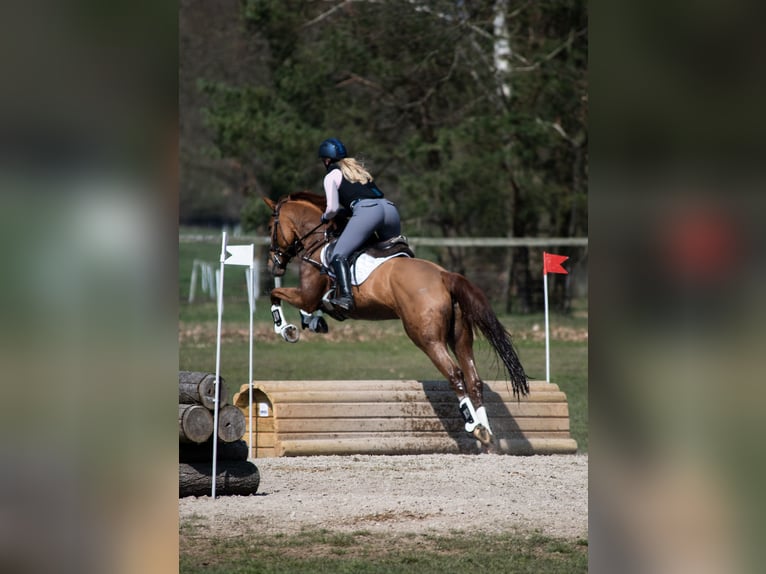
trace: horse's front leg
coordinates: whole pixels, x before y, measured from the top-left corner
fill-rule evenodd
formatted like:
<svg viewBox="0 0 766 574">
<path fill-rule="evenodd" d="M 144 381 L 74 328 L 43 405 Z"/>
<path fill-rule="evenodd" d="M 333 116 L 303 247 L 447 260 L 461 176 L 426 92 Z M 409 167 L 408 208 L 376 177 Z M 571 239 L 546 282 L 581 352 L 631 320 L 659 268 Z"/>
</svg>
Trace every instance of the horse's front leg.
<svg viewBox="0 0 766 574">
<path fill-rule="evenodd" d="M 297 342 L 301 333 L 296 326 L 286 323 L 281 306 L 282 300 L 301 311 L 302 321 L 302 326 L 308 327 L 315 332 L 327 332 L 327 324 L 321 316 L 313 317 L 309 315 L 319 309 L 323 293 L 328 289 L 329 280 L 326 275 L 322 275 L 314 265 L 304 262 L 300 267 L 298 288 L 278 287 L 271 291 L 272 314 L 276 332 L 283 336 L 287 342 Z"/>
<path fill-rule="evenodd" d="M 304 329 L 308 328 L 312 332 L 323 334 L 328 332 L 329 328 L 321 310 L 318 310 L 313 313 L 309 313 L 300 308 L 301 320 L 301 328 Z"/>
<path fill-rule="evenodd" d="M 280 303 L 284 301 L 300 310 L 302 328 L 309 328 L 312 332 L 327 333 L 329 328 L 321 313 L 317 315 L 312 314 L 317 311 L 321 302 L 322 286 L 315 281 L 309 282 L 302 277 L 300 288 L 276 288 L 271 291 L 272 313 L 275 331 L 282 336 L 287 342 L 298 342 L 300 331 L 293 325 L 286 322 Z"/>
<path fill-rule="evenodd" d="M 292 291 L 288 289 L 279 289 L 280 293 L 274 294 L 275 289 L 272 293 L 272 313 L 276 331 L 284 336 L 284 332 L 279 327 L 284 323 L 284 319 L 281 308 L 281 301 L 284 300 L 299 309 L 301 317 L 301 329 L 308 328 L 311 332 L 320 333 L 327 333 L 329 329 L 326 321 L 316 304 L 304 304 L 300 302 L 305 300 L 300 293 L 291 293 L 285 294 L 284 291 Z M 291 329 L 288 333 L 297 340 L 297 336 Z M 299 291 L 292 288 L 293 292 Z M 304 309 L 308 307 L 310 311 Z"/>
<path fill-rule="evenodd" d="M 309 310 L 310 304 L 306 299 L 303 292 L 300 288 L 289 287 L 280 287 L 272 290 L 270 296 L 272 305 L 279 305 L 283 302 L 287 303 L 296 308 Z"/>
<path fill-rule="evenodd" d="M 283 337 L 284 340 L 291 343 L 297 342 L 300 337 L 300 330 L 294 325 L 286 321 L 281 304 L 284 301 L 301 309 L 302 295 L 300 289 L 294 288 L 276 288 L 271 291 L 270 297 L 272 305 L 271 310 L 274 327 L 275 332 Z"/>
</svg>

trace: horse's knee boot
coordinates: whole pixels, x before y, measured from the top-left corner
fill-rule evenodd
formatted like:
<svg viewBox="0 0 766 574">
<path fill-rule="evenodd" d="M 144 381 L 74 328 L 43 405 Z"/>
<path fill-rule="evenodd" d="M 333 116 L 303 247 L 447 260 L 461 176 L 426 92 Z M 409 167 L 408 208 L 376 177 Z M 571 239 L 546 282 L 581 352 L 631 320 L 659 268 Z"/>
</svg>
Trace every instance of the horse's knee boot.
<svg viewBox="0 0 766 574">
<path fill-rule="evenodd" d="M 335 256 L 331 262 L 331 266 L 336 278 L 336 290 L 335 297 L 329 300 L 333 306 L 338 307 L 346 311 L 350 311 L 354 309 L 354 302 L 351 287 L 351 281 L 349 265 L 347 259 L 340 256 Z"/>
</svg>

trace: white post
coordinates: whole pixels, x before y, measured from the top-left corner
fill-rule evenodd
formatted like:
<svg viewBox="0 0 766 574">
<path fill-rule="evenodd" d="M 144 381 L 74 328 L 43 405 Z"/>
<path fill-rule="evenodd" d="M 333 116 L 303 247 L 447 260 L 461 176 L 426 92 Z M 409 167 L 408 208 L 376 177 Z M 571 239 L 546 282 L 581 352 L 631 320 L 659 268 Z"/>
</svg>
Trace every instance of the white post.
<svg viewBox="0 0 766 574">
<path fill-rule="evenodd" d="M 546 381 L 550 383 L 550 361 L 549 338 L 549 318 L 548 295 L 548 290 L 547 273 L 544 273 L 544 298 L 545 320 L 545 341 L 546 363 Z"/>
<path fill-rule="evenodd" d="M 249 377 L 248 381 L 249 393 L 249 437 L 248 448 L 249 446 L 248 458 L 251 457 L 253 444 L 253 318 L 255 307 L 255 297 L 254 264 L 252 261 L 250 266 L 246 273 L 248 288 L 248 294 L 250 314 L 250 325 L 249 369 Z"/>
<path fill-rule="evenodd" d="M 207 293 L 211 299 L 217 300 L 216 287 L 216 281 L 214 277 L 213 267 L 212 264 L 204 263 L 202 268 L 203 272 L 203 292 Z"/>
<path fill-rule="evenodd" d="M 190 304 L 194 302 L 195 297 L 195 293 L 197 274 L 197 269 L 199 265 L 199 261 L 195 259 L 193 263 L 193 267 L 191 275 L 188 301 Z"/>
<path fill-rule="evenodd" d="M 216 369 L 214 411 L 213 447 L 212 462 L 212 484 L 211 497 L 215 500 L 216 487 L 217 465 L 217 441 L 219 400 L 220 388 L 219 384 L 220 376 L 221 350 L 221 335 L 222 325 L 223 303 L 224 263 L 226 257 L 226 231 L 222 232 L 222 245 L 220 259 L 220 267 L 217 293 L 218 305 L 217 337 L 216 348 Z"/>
</svg>

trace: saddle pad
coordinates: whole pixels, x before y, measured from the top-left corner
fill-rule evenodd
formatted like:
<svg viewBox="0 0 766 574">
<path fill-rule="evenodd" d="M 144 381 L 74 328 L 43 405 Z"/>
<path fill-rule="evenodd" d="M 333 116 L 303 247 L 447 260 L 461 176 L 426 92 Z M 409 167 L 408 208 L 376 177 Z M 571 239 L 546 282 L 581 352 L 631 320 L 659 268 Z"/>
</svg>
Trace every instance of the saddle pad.
<svg viewBox="0 0 766 574">
<path fill-rule="evenodd" d="M 365 253 L 361 253 L 355 262 L 350 268 L 352 281 L 352 285 L 359 286 L 369 277 L 376 268 L 386 261 L 395 257 L 404 256 L 408 255 L 405 253 L 399 253 L 384 257 L 375 258 Z M 329 246 L 327 245 L 321 249 L 320 258 L 323 265 L 328 269 L 328 272 L 333 278 L 334 276 L 326 258 L 326 252 Z"/>
</svg>

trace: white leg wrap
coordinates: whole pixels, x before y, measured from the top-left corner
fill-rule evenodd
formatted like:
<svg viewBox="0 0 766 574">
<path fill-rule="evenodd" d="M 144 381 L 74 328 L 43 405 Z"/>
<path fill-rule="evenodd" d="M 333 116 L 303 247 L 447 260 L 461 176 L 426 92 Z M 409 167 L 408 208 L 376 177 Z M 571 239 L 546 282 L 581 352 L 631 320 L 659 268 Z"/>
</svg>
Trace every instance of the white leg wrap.
<svg viewBox="0 0 766 574">
<path fill-rule="evenodd" d="M 491 435 L 493 434 L 490 427 L 487 416 L 485 407 L 482 406 L 475 410 L 479 423 L 483 425 Z"/>
<path fill-rule="evenodd" d="M 274 324 L 274 332 L 282 336 L 285 341 L 292 343 L 298 342 L 300 335 L 300 331 L 293 325 L 286 322 L 281 306 L 275 304 L 271 306 L 271 311 Z"/>
<path fill-rule="evenodd" d="M 465 431 L 471 433 L 477 427 L 480 421 L 479 421 L 477 413 L 468 397 L 465 397 L 459 401 L 459 409 L 465 421 Z"/>
<path fill-rule="evenodd" d="M 274 330 L 276 334 L 281 334 L 287 324 L 281 307 L 280 305 L 273 304 L 271 307 L 271 311 L 274 324 Z"/>
</svg>

